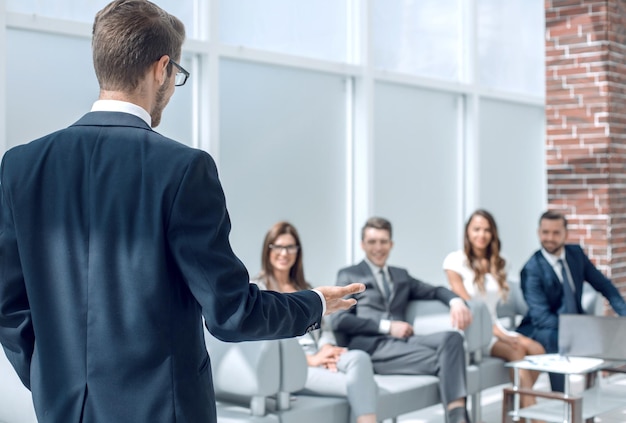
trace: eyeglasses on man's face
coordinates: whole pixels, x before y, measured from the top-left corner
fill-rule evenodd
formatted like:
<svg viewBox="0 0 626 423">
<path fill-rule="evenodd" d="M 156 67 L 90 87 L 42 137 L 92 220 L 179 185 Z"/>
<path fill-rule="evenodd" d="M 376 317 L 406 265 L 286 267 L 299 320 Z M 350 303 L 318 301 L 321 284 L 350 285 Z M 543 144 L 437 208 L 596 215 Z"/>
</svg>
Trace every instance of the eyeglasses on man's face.
<svg viewBox="0 0 626 423">
<path fill-rule="evenodd" d="M 272 252 L 279 254 L 283 252 L 283 251 L 287 253 L 288 254 L 293 254 L 297 253 L 299 249 L 299 245 L 286 245 L 270 244 L 269 247 Z"/>
<path fill-rule="evenodd" d="M 190 75 L 191 74 L 180 65 L 171 59 L 169 61 L 173 66 L 177 68 L 177 71 L 175 75 L 175 86 L 181 86 L 185 84 Z"/>
</svg>

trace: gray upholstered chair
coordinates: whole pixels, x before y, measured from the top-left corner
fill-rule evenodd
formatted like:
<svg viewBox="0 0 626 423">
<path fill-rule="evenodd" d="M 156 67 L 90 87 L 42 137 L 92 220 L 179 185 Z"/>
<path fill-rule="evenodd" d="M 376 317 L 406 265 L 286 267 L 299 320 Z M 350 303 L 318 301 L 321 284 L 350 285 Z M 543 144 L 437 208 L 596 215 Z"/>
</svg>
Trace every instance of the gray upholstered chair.
<svg viewBox="0 0 626 423">
<path fill-rule="evenodd" d="M 235 423 L 251 422 L 256 423 L 279 423 L 280 419 L 274 414 L 268 412 L 268 403 L 271 397 L 275 398 L 278 394 L 280 389 L 280 349 L 278 343 L 274 341 L 265 341 L 234 343 L 226 343 L 215 338 L 205 330 L 205 342 L 210 355 L 217 406 L 218 420 L 222 422 Z"/>
</svg>

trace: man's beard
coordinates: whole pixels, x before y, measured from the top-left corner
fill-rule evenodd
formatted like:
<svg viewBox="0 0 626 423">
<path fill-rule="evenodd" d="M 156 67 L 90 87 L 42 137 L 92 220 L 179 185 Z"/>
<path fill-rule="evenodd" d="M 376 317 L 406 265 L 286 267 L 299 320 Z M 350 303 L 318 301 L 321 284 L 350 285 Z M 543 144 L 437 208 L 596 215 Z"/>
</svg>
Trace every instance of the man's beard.
<svg viewBox="0 0 626 423">
<path fill-rule="evenodd" d="M 542 244 L 542 247 L 549 253 L 553 255 L 557 255 L 555 254 L 560 251 L 563 248 L 564 244 L 560 244 L 555 246 L 556 247 L 549 248 L 544 244 Z"/>
<path fill-rule="evenodd" d="M 168 79 L 162 86 L 161 86 L 157 92 L 156 97 L 156 103 L 151 112 L 151 125 L 154 129 L 159 125 L 161 121 L 162 115 L 164 109 L 167 104 L 167 100 L 165 98 L 165 94 L 168 88 Z"/>
</svg>

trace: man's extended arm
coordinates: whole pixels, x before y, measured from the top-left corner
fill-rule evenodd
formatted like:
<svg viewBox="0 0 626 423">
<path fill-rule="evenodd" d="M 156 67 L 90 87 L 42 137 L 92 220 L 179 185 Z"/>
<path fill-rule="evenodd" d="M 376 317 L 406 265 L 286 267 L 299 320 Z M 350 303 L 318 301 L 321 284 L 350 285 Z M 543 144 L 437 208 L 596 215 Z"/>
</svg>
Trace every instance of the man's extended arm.
<svg viewBox="0 0 626 423">
<path fill-rule="evenodd" d="M 603 275 L 593 264 L 586 255 L 582 252 L 584 263 L 584 279 L 591 284 L 594 289 L 602 294 L 609 302 L 616 313 L 621 316 L 626 316 L 626 303 L 621 295 L 610 280 Z"/>
<path fill-rule="evenodd" d="M 451 323 L 454 328 L 460 329 L 464 329 L 471 323 L 472 319 L 471 311 L 460 297 L 446 287 L 432 285 L 409 276 L 410 281 L 411 291 L 411 299 L 434 300 L 440 301 L 450 307 L 450 313 Z"/>
</svg>

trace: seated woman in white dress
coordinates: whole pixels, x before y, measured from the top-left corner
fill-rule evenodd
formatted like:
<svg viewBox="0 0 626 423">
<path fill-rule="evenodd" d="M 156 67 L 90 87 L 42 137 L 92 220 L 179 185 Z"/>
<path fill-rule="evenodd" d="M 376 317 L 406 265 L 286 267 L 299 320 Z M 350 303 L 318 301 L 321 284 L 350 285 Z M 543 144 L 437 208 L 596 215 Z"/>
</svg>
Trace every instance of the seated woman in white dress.
<svg viewBox="0 0 626 423">
<path fill-rule="evenodd" d="M 500 323 L 496 314 L 496 308 L 499 300 L 506 301 L 509 288 L 507 283 L 506 260 L 500 255 L 501 245 L 496 224 L 492 215 L 484 210 L 477 210 L 470 217 L 465 225 L 464 249 L 450 253 L 444 260 L 443 267 L 448 279 L 452 291 L 465 300 L 472 298 L 481 299 L 486 305 L 494 321 L 493 330 L 494 336 L 487 352 L 492 356 L 501 358 L 507 361 L 513 361 L 522 359 L 527 355 L 545 354 L 545 350 L 539 343 L 518 333 L 507 330 Z M 520 370 L 520 386 L 524 388 L 531 388 L 539 376 L 538 372 L 526 370 Z M 534 404 L 536 400 L 529 396 L 521 396 L 521 403 L 523 407 Z"/>
<path fill-rule="evenodd" d="M 303 393 L 326 396 L 347 396 L 349 402 L 358 423 L 376 423 L 377 387 L 369 354 L 359 350 L 350 350 L 336 346 L 334 334 L 323 318 L 321 329 L 302 335 L 298 339 L 306 354 L 309 369 Z M 250 283 L 255 283 L 262 289 L 287 293 L 311 288 L 304 278 L 303 265 L 303 254 L 299 236 L 294 226 L 287 222 L 278 222 L 266 234 L 262 251 L 262 272 Z"/>
</svg>

